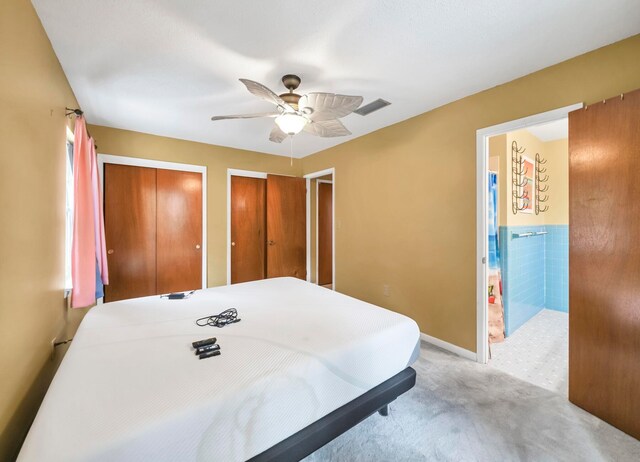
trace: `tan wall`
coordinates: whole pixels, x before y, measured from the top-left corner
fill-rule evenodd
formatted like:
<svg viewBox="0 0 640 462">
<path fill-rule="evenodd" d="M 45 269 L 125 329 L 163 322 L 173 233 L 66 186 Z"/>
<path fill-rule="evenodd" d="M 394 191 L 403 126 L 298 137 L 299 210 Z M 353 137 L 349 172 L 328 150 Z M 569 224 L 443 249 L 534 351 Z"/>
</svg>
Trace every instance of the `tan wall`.
<svg viewBox="0 0 640 462">
<path fill-rule="evenodd" d="M 496 173 L 500 173 L 500 157 L 496 156 L 492 156 L 489 160 L 489 170 Z"/>
<path fill-rule="evenodd" d="M 580 102 L 590 103 L 640 87 L 640 34 L 505 84 L 460 100 L 405 121 L 303 159 L 303 172 L 307 173 L 331 167 L 336 167 L 336 216 L 337 290 L 412 316 L 423 332 L 472 351 L 476 351 L 476 153 L 475 136 L 478 129 Z M 390 284 L 390 296 L 383 296 L 383 284 Z"/>
<path fill-rule="evenodd" d="M 62 355 L 50 361 L 51 339 L 72 335 L 85 310 L 67 311 L 63 299 L 64 273 L 65 184 L 66 130 L 65 106 L 77 106 L 75 98 L 31 3 L 27 0 L 1 0 L 0 7 L 0 212 L 2 222 L 0 228 L 0 335 L 0 461 L 13 460 Z"/>
<path fill-rule="evenodd" d="M 288 157 L 264 154 L 186 141 L 129 131 L 98 126 L 89 126 L 90 133 L 96 140 L 99 153 L 207 166 L 207 197 L 208 283 L 208 287 L 226 284 L 227 183 L 227 169 L 231 168 L 297 176 L 301 176 L 301 160 L 294 159 L 292 167 Z"/>
</svg>

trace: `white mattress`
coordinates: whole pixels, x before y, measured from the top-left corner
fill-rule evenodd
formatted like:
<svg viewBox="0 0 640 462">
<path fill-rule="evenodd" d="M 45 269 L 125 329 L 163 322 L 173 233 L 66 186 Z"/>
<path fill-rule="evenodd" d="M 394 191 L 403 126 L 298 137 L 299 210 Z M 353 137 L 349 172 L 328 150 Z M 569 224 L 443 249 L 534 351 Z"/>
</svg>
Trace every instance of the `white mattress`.
<svg viewBox="0 0 640 462">
<path fill-rule="evenodd" d="M 281 278 L 202 290 L 184 300 L 170 300 L 156 296 L 109 303 L 93 308 L 85 317 L 51 385 L 20 453 L 19 462 L 34 461 L 240 461 L 258 454 L 405 369 L 413 360 L 420 333 L 416 323 L 408 317 L 293 278 Z M 195 326 L 195 318 L 218 313 L 235 306 L 242 321 L 222 328 Z M 217 336 L 223 354 L 200 361 L 191 347 L 191 341 Z"/>
</svg>

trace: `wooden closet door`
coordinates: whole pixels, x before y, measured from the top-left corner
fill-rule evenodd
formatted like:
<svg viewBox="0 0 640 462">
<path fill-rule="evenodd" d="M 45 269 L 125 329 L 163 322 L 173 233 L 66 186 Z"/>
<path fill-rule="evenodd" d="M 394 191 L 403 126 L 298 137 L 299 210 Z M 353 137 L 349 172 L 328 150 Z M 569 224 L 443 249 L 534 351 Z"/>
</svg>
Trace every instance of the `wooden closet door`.
<svg viewBox="0 0 640 462">
<path fill-rule="evenodd" d="M 266 180 L 262 178 L 253 178 L 237 176 L 231 176 L 231 283 L 238 283 L 264 279 L 266 274 Z"/>
<path fill-rule="evenodd" d="M 267 175 L 267 278 L 290 276 L 306 280 L 306 180 L 301 178 L 272 175 Z"/>
<path fill-rule="evenodd" d="M 107 302 L 156 294 L 156 169 L 107 164 L 104 167 L 105 209 L 105 235 L 110 284 L 105 287 L 105 301 Z"/>
<path fill-rule="evenodd" d="M 202 288 L 202 173 L 157 169 L 157 291 L 161 294 Z"/>
<path fill-rule="evenodd" d="M 333 185 L 329 183 L 323 183 L 319 182 L 318 185 L 318 249 L 318 285 L 332 284 L 333 248 L 332 234 L 333 232 L 333 206 L 332 202 L 333 192 Z"/>
<path fill-rule="evenodd" d="M 640 200 L 640 182 L 638 178 L 640 154 L 640 90 L 618 97 L 570 113 L 569 118 L 569 149 L 570 153 L 569 188 L 570 193 L 569 254 L 570 261 L 569 356 L 569 397 L 570 401 L 633 436 L 640 439 Z"/>
</svg>

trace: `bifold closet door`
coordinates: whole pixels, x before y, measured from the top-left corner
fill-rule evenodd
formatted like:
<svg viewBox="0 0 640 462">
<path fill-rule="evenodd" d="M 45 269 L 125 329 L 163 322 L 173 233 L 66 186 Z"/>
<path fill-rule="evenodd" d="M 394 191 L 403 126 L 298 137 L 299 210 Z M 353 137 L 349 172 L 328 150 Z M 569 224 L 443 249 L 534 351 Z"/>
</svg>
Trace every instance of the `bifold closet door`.
<svg viewBox="0 0 640 462">
<path fill-rule="evenodd" d="M 640 438 L 640 200 L 640 182 L 638 178 L 640 151 L 640 90 L 570 113 L 569 118 L 569 217 L 569 287 L 569 397 L 570 401 L 636 438 Z"/>
<path fill-rule="evenodd" d="M 273 175 L 267 175 L 267 278 L 290 276 L 306 280 L 306 180 L 301 178 Z"/>
<path fill-rule="evenodd" d="M 231 283 L 238 283 L 264 279 L 266 274 L 266 180 L 262 178 L 255 178 L 236 176 L 231 176 L 231 261 Z"/>
<path fill-rule="evenodd" d="M 157 169 L 157 292 L 161 294 L 202 288 L 202 173 Z"/>
<path fill-rule="evenodd" d="M 326 285 L 332 283 L 333 249 L 333 242 L 332 238 L 333 228 L 333 185 L 329 183 L 318 182 L 318 197 L 317 201 L 318 213 L 318 277 L 318 285 Z"/>
<path fill-rule="evenodd" d="M 105 211 L 105 238 L 107 246 L 107 257 L 111 283 L 105 287 L 105 301 L 107 302 L 157 294 L 156 279 L 156 169 L 110 164 L 104 164 Z"/>
</svg>

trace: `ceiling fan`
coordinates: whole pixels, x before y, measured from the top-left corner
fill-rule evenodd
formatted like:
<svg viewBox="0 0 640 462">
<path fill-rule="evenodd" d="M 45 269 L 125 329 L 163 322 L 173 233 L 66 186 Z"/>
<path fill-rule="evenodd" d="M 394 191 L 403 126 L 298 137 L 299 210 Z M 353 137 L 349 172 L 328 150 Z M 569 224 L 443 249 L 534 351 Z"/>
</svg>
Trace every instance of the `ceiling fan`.
<svg viewBox="0 0 640 462">
<path fill-rule="evenodd" d="M 239 79 L 247 88 L 254 95 L 277 106 L 276 111 L 264 113 L 218 116 L 213 116 L 211 120 L 260 118 L 265 117 L 275 119 L 275 125 L 269 136 L 270 141 L 280 143 L 288 136 L 294 136 L 303 130 L 311 134 L 322 137 L 333 137 L 350 135 L 351 133 L 338 119 L 350 114 L 360 106 L 363 100 L 362 96 L 352 96 L 329 93 L 309 93 L 302 96 L 294 92 L 302 81 L 297 75 L 288 74 L 282 77 L 282 82 L 289 92 L 278 95 L 264 85 L 248 79 Z"/>
</svg>

